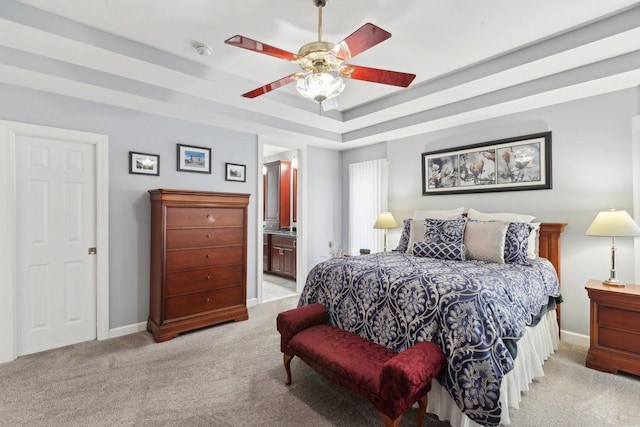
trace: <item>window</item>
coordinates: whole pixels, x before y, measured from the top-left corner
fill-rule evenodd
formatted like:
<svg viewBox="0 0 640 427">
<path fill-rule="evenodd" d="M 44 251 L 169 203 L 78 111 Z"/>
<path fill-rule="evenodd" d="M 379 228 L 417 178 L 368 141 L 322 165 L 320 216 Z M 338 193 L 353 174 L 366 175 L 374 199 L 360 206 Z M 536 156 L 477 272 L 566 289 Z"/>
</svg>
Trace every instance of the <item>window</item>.
<svg viewBox="0 0 640 427">
<path fill-rule="evenodd" d="M 379 212 L 387 211 L 388 183 L 388 163 L 387 158 L 369 161 L 349 164 L 349 240 L 348 253 L 357 254 L 361 248 L 371 249 L 372 252 L 378 252 L 383 250 L 384 240 L 383 230 L 372 229 Z"/>
</svg>

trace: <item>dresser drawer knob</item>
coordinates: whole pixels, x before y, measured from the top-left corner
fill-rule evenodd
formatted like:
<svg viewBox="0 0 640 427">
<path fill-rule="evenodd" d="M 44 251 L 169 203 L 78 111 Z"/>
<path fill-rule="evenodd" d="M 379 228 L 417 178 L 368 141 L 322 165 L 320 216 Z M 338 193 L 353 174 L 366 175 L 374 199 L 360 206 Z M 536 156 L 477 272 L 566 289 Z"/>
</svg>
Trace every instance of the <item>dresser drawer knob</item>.
<svg viewBox="0 0 640 427">
<path fill-rule="evenodd" d="M 206 301 L 204 302 L 209 303 L 210 302 L 210 298 L 206 298 Z"/>
<path fill-rule="evenodd" d="M 214 222 L 215 220 L 214 215 L 212 214 L 207 214 L 207 220 L 211 222 Z"/>
<path fill-rule="evenodd" d="M 209 276 L 208 274 L 206 277 L 207 280 L 210 280 L 211 278 L 210 274 Z"/>
<path fill-rule="evenodd" d="M 210 258 L 212 256 L 210 254 L 206 254 L 206 258 Z"/>
<path fill-rule="evenodd" d="M 207 234 L 206 236 L 207 238 L 211 238 L 211 234 Z"/>
</svg>

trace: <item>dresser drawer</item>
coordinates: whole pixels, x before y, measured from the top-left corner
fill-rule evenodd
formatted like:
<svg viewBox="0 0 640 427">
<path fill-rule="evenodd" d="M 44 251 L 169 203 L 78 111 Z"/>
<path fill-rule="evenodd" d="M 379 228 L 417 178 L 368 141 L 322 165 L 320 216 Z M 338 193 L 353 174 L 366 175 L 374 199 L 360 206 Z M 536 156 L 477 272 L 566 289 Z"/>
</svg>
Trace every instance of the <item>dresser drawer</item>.
<svg viewBox="0 0 640 427">
<path fill-rule="evenodd" d="M 166 269 L 169 271 L 211 267 L 233 264 L 243 263 L 244 255 L 244 251 L 242 246 L 232 246 L 234 247 L 212 248 L 185 250 L 180 250 L 168 251 L 166 257 Z"/>
<path fill-rule="evenodd" d="M 223 227 L 230 226 L 244 226 L 244 210 L 231 208 L 208 208 L 204 207 L 200 208 L 190 207 L 171 207 L 166 209 L 166 221 L 167 227 L 191 227 L 214 226 L 219 226 Z"/>
<path fill-rule="evenodd" d="M 165 290 L 167 296 L 190 292 L 217 288 L 232 285 L 238 285 L 243 283 L 243 271 L 244 266 L 240 264 L 235 265 L 178 272 L 168 273 L 166 277 Z"/>
<path fill-rule="evenodd" d="M 166 231 L 166 249 L 176 249 L 206 247 L 216 246 L 237 245 L 242 245 L 244 240 L 244 228 L 239 227 L 235 228 L 230 228 L 218 229 L 208 228 L 186 229 L 170 229 Z"/>
<path fill-rule="evenodd" d="M 243 296 L 243 290 L 242 286 L 234 286 L 226 288 L 167 298 L 165 304 L 165 320 L 175 319 L 192 315 L 201 314 L 211 311 L 230 307 L 236 305 L 244 305 Z"/>
</svg>

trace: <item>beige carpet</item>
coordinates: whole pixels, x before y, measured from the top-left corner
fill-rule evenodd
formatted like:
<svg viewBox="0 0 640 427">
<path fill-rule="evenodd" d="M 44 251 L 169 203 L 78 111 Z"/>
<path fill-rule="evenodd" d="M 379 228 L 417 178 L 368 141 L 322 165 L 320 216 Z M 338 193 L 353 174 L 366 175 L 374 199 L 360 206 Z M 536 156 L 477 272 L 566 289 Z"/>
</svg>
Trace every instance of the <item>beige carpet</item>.
<svg viewBox="0 0 640 427">
<path fill-rule="evenodd" d="M 297 296 L 275 301 L 251 308 L 249 321 L 221 325 L 182 335 L 168 342 L 156 344 L 148 333 L 144 332 L 99 342 L 94 341 L 28 356 L 0 365 L 0 426 L 319 426 L 371 426 L 383 425 L 373 406 L 360 396 L 330 384 L 296 358 L 292 364 L 293 385 L 286 387 L 275 321 L 276 313 L 296 306 Z M 586 349 L 562 344 L 560 350 L 544 365 L 547 376 L 536 381 L 523 399 L 520 410 L 513 412 L 513 426 L 638 426 L 640 415 L 637 400 L 640 395 L 640 378 L 632 376 L 603 374 L 583 367 Z M 416 425 L 417 412 L 412 408 L 402 421 L 402 426 Z M 430 418 L 427 425 L 431 427 L 449 425 Z"/>
</svg>

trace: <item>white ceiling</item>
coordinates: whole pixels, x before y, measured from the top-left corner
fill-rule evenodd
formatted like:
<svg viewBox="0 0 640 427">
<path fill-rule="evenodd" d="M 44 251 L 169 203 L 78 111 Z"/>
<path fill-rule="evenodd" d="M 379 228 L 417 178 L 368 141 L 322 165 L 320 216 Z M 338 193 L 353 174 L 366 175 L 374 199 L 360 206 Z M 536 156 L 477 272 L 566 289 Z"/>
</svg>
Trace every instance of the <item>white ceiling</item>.
<svg viewBox="0 0 640 427">
<path fill-rule="evenodd" d="M 417 74 L 415 81 L 406 89 L 348 79 L 336 110 L 322 112 L 318 105 L 299 96 L 292 84 L 251 100 L 239 95 L 297 71 L 297 64 L 226 45 L 223 40 L 238 34 L 296 53 L 303 44 L 317 40 L 317 11 L 312 0 L 18 0 L 0 0 L 0 82 L 262 135 L 266 142 L 306 142 L 339 150 L 414 135 L 441 128 L 624 88 L 640 85 L 640 1 L 622 0 L 330 0 L 323 12 L 323 40 L 338 42 L 368 21 L 392 33 L 391 38 L 352 59 L 348 63 Z M 193 46 L 199 42 L 212 47 L 212 56 L 199 56 Z"/>
</svg>

